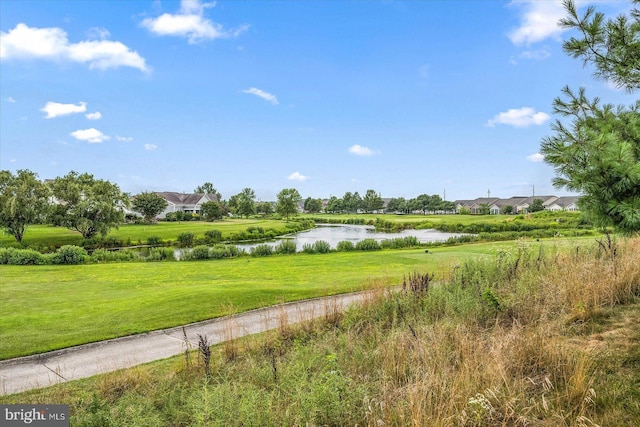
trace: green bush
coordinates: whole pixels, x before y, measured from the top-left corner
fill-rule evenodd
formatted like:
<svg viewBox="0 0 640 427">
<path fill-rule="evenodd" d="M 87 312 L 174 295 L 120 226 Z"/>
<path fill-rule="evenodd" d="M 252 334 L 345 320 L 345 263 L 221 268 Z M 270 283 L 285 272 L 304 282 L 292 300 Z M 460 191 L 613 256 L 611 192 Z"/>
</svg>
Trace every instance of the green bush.
<svg viewBox="0 0 640 427">
<path fill-rule="evenodd" d="M 284 238 L 275 248 L 275 252 L 279 254 L 294 254 L 297 252 L 297 248 L 296 244 L 293 240 L 285 239 Z"/>
<path fill-rule="evenodd" d="M 2 247 L 1 249 L 0 247 L 0 265 L 5 264 L 3 265 L 9 264 L 9 259 L 10 261 L 11 257 L 12 252 L 16 250 L 15 248 L 6 248 Z"/>
<path fill-rule="evenodd" d="M 205 242 L 209 244 L 221 241 L 222 239 L 222 232 L 219 230 L 213 229 L 211 230 L 207 230 L 205 233 Z"/>
<path fill-rule="evenodd" d="M 419 246 L 419 242 L 416 236 L 408 236 L 407 237 L 390 239 L 383 240 L 379 245 L 384 249 L 397 249 L 409 247 Z"/>
<path fill-rule="evenodd" d="M 303 244 L 302 252 L 304 253 L 311 254 L 315 253 L 315 249 L 313 244 L 309 243 L 304 243 L 306 244 Z"/>
<path fill-rule="evenodd" d="M 260 244 L 256 246 L 251 248 L 250 251 L 251 256 L 257 257 L 268 256 L 272 255 L 273 253 L 273 247 L 267 244 Z"/>
<path fill-rule="evenodd" d="M 209 253 L 209 257 L 213 259 L 231 258 L 237 256 L 241 253 L 236 246 L 232 245 L 222 245 L 218 244 L 220 245 L 215 245 L 210 249 Z"/>
<path fill-rule="evenodd" d="M 184 258 L 186 259 L 197 260 L 204 260 L 209 259 L 209 248 L 204 245 L 200 245 L 195 247 L 187 254 L 185 254 Z"/>
<path fill-rule="evenodd" d="M 328 242 L 321 240 L 319 240 L 314 243 L 314 252 L 323 254 L 325 253 L 329 253 L 331 250 L 330 244 Z"/>
<path fill-rule="evenodd" d="M 157 236 L 153 235 L 155 236 L 149 236 L 147 239 L 147 244 L 150 245 L 158 245 L 163 243 L 163 241 L 161 237 Z"/>
<path fill-rule="evenodd" d="M 189 247 L 193 246 L 195 240 L 195 236 L 194 233 L 189 232 L 186 232 L 182 233 L 177 236 L 177 240 L 178 244 L 182 247 Z"/>
<path fill-rule="evenodd" d="M 349 241 L 339 241 L 337 245 L 336 250 L 340 252 L 354 251 L 355 249 L 353 242 Z"/>
<path fill-rule="evenodd" d="M 127 262 L 136 261 L 141 258 L 139 252 L 135 250 L 127 250 L 129 249 L 117 250 L 97 249 L 93 251 L 90 257 L 94 262 Z"/>
<path fill-rule="evenodd" d="M 357 242 L 355 246 L 355 250 L 363 251 L 367 251 L 380 250 L 381 248 L 379 243 L 375 240 L 371 238 L 368 238 L 361 241 Z"/>
<path fill-rule="evenodd" d="M 37 251 L 30 249 L 23 249 L 5 248 L 0 255 L 0 260 L 2 264 L 19 265 L 41 265 L 48 264 L 50 258 Z"/>
<path fill-rule="evenodd" d="M 85 263 L 88 259 L 88 255 L 85 249 L 77 246 L 71 245 L 64 245 L 57 250 L 55 254 L 51 258 L 52 264 L 80 264 Z"/>
<path fill-rule="evenodd" d="M 175 260 L 174 249 L 166 247 L 161 247 L 157 248 L 150 248 L 149 253 L 146 259 L 148 261 L 158 261 L 171 260 Z"/>
</svg>

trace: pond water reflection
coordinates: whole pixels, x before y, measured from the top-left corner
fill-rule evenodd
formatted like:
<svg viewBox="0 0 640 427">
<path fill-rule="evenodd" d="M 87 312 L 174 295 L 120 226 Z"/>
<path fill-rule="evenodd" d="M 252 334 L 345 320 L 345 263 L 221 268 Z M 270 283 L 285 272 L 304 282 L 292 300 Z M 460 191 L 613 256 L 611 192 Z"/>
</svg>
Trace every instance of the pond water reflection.
<svg viewBox="0 0 640 427">
<path fill-rule="evenodd" d="M 445 241 L 451 237 L 461 236 L 463 234 L 457 233 L 446 233 L 431 229 L 425 229 L 421 230 L 409 229 L 398 232 L 389 233 L 376 231 L 373 226 L 339 224 L 341 225 L 330 224 L 332 225 L 319 224 L 315 228 L 285 236 L 279 239 L 266 242 L 246 244 L 237 244 L 236 246 L 248 251 L 259 244 L 268 244 L 274 247 L 280 243 L 283 239 L 294 241 L 298 251 L 302 251 L 305 244 L 313 244 L 317 241 L 321 240 L 327 242 L 334 250 L 340 241 L 350 241 L 354 244 L 365 239 L 373 239 L 379 242 L 383 240 L 413 236 L 417 238 L 420 243 L 425 243 L 437 241 Z"/>
</svg>

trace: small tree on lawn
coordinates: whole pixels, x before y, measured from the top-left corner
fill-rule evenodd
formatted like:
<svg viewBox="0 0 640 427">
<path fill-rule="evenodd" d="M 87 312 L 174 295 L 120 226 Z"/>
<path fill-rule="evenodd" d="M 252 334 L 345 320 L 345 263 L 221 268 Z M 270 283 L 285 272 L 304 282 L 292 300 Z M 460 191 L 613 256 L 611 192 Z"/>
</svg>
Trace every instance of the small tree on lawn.
<svg viewBox="0 0 640 427">
<path fill-rule="evenodd" d="M 532 213 L 541 211 L 545 209 L 543 202 L 543 200 L 539 199 L 534 199 L 528 209 L 529 212 Z"/>
<path fill-rule="evenodd" d="M 154 192 L 144 192 L 134 197 L 132 204 L 132 209 L 137 212 L 143 215 L 145 222 L 150 223 L 154 222 L 156 216 L 160 214 L 168 205 L 168 202 L 160 195 Z"/>
<path fill-rule="evenodd" d="M 225 209 L 220 202 L 209 201 L 202 204 L 200 210 L 201 215 L 205 218 L 206 221 L 210 222 L 221 219 L 225 213 Z"/>
<path fill-rule="evenodd" d="M 0 172 L 0 227 L 15 238 L 17 242 L 21 242 L 28 225 L 38 223 L 44 219 L 49 208 L 48 197 L 50 193 L 48 187 L 38 179 L 36 174 L 28 170 L 19 170 L 15 176 L 10 171 L 4 170 Z"/>
<path fill-rule="evenodd" d="M 57 177 L 51 185 L 53 194 L 58 202 L 56 213 L 58 222 L 69 229 L 80 232 L 86 240 L 99 234 L 105 237 L 111 228 L 116 228 L 124 221 L 125 215 L 123 208 L 130 203 L 127 195 L 121 191 L 117 185 L 104 180 L 96 179 L 91 174 L 85 173 L 81 174 L 73 171 L 63 177 Z"/>
<path fill-rule="evenodd" d="M 301 200 L 301 196 L 297 190 L 293 188 L 284 189 L 277 195 L 276 212 L 281 215 L 285 217 L 288 222 L 290 217 L 290 216 L 298 214 L 298 204 Z"/>
</svg>

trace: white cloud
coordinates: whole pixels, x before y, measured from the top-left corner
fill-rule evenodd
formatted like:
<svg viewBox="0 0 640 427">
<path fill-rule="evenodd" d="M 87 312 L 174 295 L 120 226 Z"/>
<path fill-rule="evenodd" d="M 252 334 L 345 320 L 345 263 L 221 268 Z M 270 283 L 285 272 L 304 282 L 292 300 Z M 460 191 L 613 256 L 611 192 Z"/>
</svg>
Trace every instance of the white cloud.
<svg viewBox="0 0 640 427">
<path fill-rule="evenodd" d="M 539 163 L 544 161 L 544 155 L 543 155 L 540 153 L 537 153 L 527 156 L 527 160 L 528 160 L 535 163 Z"/>
<path fill-rule="evenodd" d="M 85 117 L 89 120 L 98 120 L 102 118 L 102 116 L 100 112 L 95 112 L 93 113 L 89 113 L 85 114 Z"/>
<path fill-rule="evenodd" d="M 53 102 L 47 102 L 44 107 L 39 110 L 46 113 L 45 118 L 49 119 L 57 117 L 62 116 L 78 113 L 82 113 L 86 111 L 86 103 L 81 101 L 78 105 L 74 104 L 65 104 Z"/>
<path fill-rule="evenodd" d="M 6 101 L 12 103 L 16 103 L 16 100 L 12 97 L 10 96 L 6 98 Z"/>
<path fill-rule="evenodd" d="M 536 60 L 543 60 L 551 56 L 551 53 L 549 47 L 545 46 L 543 48 L 536 50 L 530 50 L 524 51 L 519 54 L 519 58 L 525 59 Z"/>
<path fill-rule="evenodd" d="M 371 156 L 377 153 L 367 147 L 365 147 L 357 144 L 352 146 L 351 146 L 348 151 L 352 154 L 360 156 Z"/>
<path fill-rule="evenodd" d="M 253 87 L 250 88 L 245 90 L 244 89 L 243 93 L 251 94 L 259 97 L 275 105 L 278 105 L 279 101 L 278 103 L 277 97 L 269 93 Z"/>
<path fill-rule="evenodd" d="M 309 177 L 303 175 L 296 171 L 287 177 L 287 179 L 297 181 L 305 181 L 309 179 Z"/>
<path fill-rule="evenodd" d="M 90 29 L 87 33 L 87 37 L 90 39 L 104 40 L 111 36 L 110 32 L 105 28 L 101 27 L 95 27 Z"/>
<path fill-rule="evenodd" d="M 94 128 L 89 128 L 91 129 L 78 130 L 71 133 L 71 135 L 78 140 L 83 141 L 90 143 L 101 143 L 111 138 L 100 131 Z"/>
<path fill-rule="evenodd" d="M 131 137 L 116 136 L 116 140 L 122 142 L 130 142 L 134 139 Z"/>
<path fill-rule="evenodd" d="M 78 43 L 70 43 L 64 30 L 57 28 L 31 28 L 21 23 L 7 33 L 0 32 L 0 59 L 38 59 L 54 61 L 69 61 L 87 64 L 90 69 L 106 69 L 124 66 L 140 69 L 142 71 L 148 71 L 145 61 L 139 54 L 120 42 L 105 40 L 96 40 L 82 41 Z"/>
<path fill-rule="evenodd" d="M 225 30 L 221 25 L 203 17 L 204 10 L 211 7 L 215 6 L 215 3 L 202 3 L 197 0 L 182 0 L 179 13 L 173 14 L 165 13 L 156 18 L 146 18 L 141 22 L 141 26 L 158 35 L 165 36 L 174 36 L 187 37 L 190 44 L 194 44 L 205 40 L 209 40 L 221 38 L 236 37 L 248 29 L 247 24 L 233 30 Z"/>
<path fill-rule="evenodd" d="M 495 117 L 487 122 L 487 126 L 492 127 L 498 124 L 510 125 L 516 127 L 527 127 L 533 125 L 541 125 L 548 121 L 550 117 L 547 113 L 541 112 L 536 112 L 532 107 L 525 107 L 518 109 L 509 109 L 508 111 L 497 114 Z"/>
<path fill-rule="evenodd" d="M 558 26 L 558 21 L 566 15 L 561 0 L 539 1 L 541 0 L 514 0 L 509 5 L 517 5 L 523 12 L 521 16 L 521 21 L 519 26 L 508 34 L 509 39 L 517 46 L 527 45 L 551 38 L 559 40 L 561 33 L 566 30 Z"/>
<path fill-rule="evenodd" d="M 215 7 L 216 3 L 214 2 L 207 3 L 203 3 L 199 0 L 181 0 L 181 5 L 180 9 L 181 13 L 186 14 L 196 14 L 200 15 L 204 13 L 204 9 L 211 8 Z"/>
<path fill-rule="evenodd" d="M 144 144 L 144 146 L 145 150 L 152 151 L 157 149 L 158 147 L 157 145 L 153 144 Z"/>
</svg>

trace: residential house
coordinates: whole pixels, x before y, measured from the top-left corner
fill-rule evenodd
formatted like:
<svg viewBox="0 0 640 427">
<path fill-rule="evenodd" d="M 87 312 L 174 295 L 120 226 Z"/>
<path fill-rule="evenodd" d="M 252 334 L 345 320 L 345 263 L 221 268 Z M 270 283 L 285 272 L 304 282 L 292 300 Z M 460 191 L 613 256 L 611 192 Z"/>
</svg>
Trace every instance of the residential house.
<svg viewBox="0 0 640 427">
<path fill-rule="evenodd" d="M 552 211 L 579 211 L 578 202 L 580 197 L 576 196 L 563 196 L 565 197 L 560 197 L 556 199 L 553 203 L 546 207 L 547 210 Z"/>
<path fill-rule="evenodd" d="M 457 200 L 454 202 L 456 206 L 456 211 L 460 213 L 460 209 L 467 209 L 473 214 L 479 214 L 481 210 L 481 205 L 488 205 L 490 214 L 500 214 L 505 206 L 512 205 L 512 214 L 525 214 L 529 212 L 529 208 L 534 200 L 538 199 L 542 200 L 545 210 L 557 211 L 561 210 L 572 211 L 578 211 L 577 201 L 580 197 L 560 197 L 548 195 L 542 195 L 540 196 L 514 196 L 508 199 L 492 198 L 479 198 L 472 200 Z"/>
<path fill-rule="evenodd" d="M 162 213 L 158 215 L 158 218 L 163 219 L 165 218 L 166 214 L 173 212 L 179 212 L 199 214 L 201 205 L 206 202 L 214 201 L 218 201 L 216 196 L 214 194 L 190 193 L 192 194 L 175 192 L 156 192 L 168 202 L 168 206 Z"/>
<path fill-rule="evenodd" d="M 538 199 L 542 200 L 545 209 L 555 201 L 559 198 L 556 196 L 531 196 L 523 200 L 518 204 L 514 206 L 514 213 L 522 214 L 525 213 L 525 214 L 529 212 L 528 210 L 530 206 L 534 200 Z"/>
<path fill-rule="evenodd" d="M 517 206 L 524 202 L 527 198 L 526 196 L 515 196 L 508 199 L 499 199 L 490 205 L 490 214 L 501 214 L 505 206 L 512 206 L 512 213 L 517 213 Z"/>
</svg>

